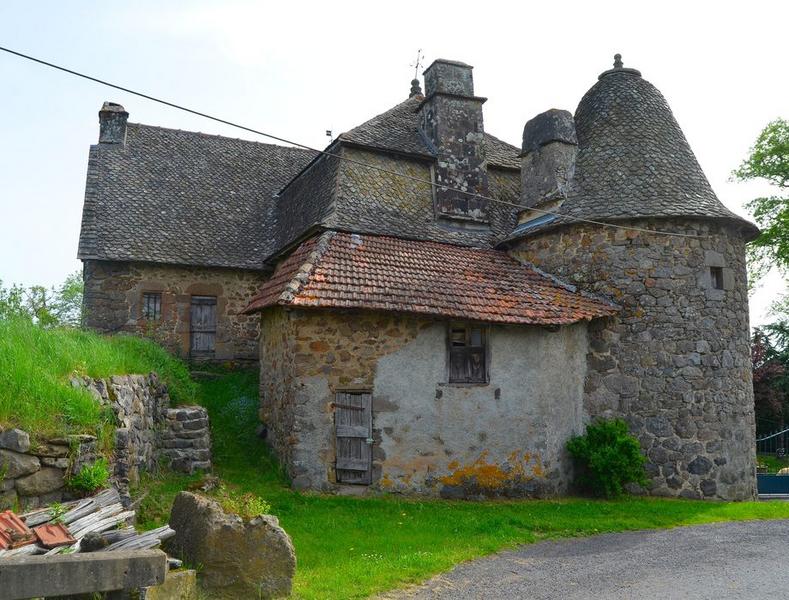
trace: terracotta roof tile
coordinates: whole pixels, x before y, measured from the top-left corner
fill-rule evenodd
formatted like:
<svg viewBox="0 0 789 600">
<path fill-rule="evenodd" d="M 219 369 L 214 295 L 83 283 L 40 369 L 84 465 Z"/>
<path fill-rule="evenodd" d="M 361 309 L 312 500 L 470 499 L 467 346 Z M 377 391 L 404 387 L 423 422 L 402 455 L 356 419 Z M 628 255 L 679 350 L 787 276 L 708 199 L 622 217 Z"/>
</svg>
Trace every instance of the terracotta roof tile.
<svg viewBox="0 0 789 600">
<path fill-rule="evenodd" d="M 245 312 L 254 312 L 273 305 L 331 308 L 355 308 L 403 312 L 491 322 L 546 325 L 559 325 L 615 314 L 619 309 L 613 303 L 576 292 L 573 288 L 518 262 L 503 251 L 476 249 L 435 242 L 406 240 L 392 237 L 327 232 L 305 242 L 280 264 Z"/>
</svg>

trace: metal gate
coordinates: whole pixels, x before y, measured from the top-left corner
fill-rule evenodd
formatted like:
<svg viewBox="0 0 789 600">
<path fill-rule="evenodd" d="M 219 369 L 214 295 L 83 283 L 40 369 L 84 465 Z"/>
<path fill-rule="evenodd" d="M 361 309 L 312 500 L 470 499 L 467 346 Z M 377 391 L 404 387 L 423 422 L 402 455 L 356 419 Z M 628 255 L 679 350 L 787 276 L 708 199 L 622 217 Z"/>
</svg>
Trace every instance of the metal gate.
<svg viewBox="0 0 789 600">
<path fill-rule="evenodd" d="M 787 452 L 787 447 L 789 447 L 789 428 L 764 436 L 756 439 L 756 448 L 757 454 L 769 454 L 781 458 L 785 456 Z"/>
<path fill-rule="evenodd" d="M 789 428 L 787 428 L 761 437 L 756 439 L 756 445 L 757 455 L 771 455 L 777 458 L 783 458 L 787 453 L 787 448 L 789 448 Z M 757 488 L 759 495 L 768 497 L 772 495 L 783 496 L 789 495 L 789 475 L 782 475 L 762 473 L 757 473 Z"/>
</svg>

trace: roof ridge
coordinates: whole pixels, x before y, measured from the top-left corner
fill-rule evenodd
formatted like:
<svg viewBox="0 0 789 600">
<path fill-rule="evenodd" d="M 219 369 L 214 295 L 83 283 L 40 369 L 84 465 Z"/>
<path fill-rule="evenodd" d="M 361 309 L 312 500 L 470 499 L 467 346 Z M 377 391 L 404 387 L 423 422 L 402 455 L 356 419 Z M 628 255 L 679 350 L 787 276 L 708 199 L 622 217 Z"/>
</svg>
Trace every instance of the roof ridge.
<svg viewBox="0 0 789 600">
<path fill-rule="evenodd" d="M 333 231 L 327 231 L 319 236 L 315 247 L 309 254 L 301 266 L 286 285 L 277 300 L 276 304 L 286 304 L 291 303 L 307 282 L 323 256 L 329 248 L 332 239 L 337 233 Z"/>
<path fill-rule="evenodd" d="M 137 122 L 129 122 L 127 126 L 133 126 L 164 131 L 181 133 L 208 138 L 218 138 L 223 140 L 236 141 L 279 149 L 292 150 L 305 153 L 314 154 L 318 153 L 313 150 L 304 148 L 297 146 L 289 146 L 267 142 L 263 142 L 228 136 L 218 134 L 214 134 L 177 128 L 167 127 Z"/>
</svg>

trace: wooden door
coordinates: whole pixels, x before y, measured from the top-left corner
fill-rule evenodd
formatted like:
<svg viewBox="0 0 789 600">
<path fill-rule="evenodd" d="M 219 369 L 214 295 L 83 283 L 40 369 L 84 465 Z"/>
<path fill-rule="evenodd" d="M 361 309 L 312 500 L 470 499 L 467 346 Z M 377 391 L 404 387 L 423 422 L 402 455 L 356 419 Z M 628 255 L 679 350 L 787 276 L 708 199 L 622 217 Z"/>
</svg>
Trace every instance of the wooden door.
<svg viewBox="0 0 789 600">
<path fill-rule="evenodd" d="M 367 392 L 339 392 L 336 394 L 335 411 L 336 449 L 336 476 L 339 483 L 370 485 L 371 481 L 372 445 L 372 426 L 371 393 Z"/>
<path fill-rule="evenodd" d="M 195 357 L 208 356 L 213 356 L 215 348 L 216 330 L 216 297 L 210 296 L 192 296 L 191 300 L 190 323 L 190 354 Z"/>
</svg>

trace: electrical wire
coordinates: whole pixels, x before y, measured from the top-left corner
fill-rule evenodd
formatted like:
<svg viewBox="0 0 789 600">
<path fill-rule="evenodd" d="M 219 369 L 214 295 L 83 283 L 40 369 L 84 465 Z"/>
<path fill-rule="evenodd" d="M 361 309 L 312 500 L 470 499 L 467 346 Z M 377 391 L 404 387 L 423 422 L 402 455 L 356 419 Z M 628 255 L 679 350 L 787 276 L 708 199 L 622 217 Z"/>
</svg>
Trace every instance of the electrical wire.
<svg viewBox="0 0 789 600">
<path fill-rule="evenodd" d="M 283 143 L 309 150 L 318 154 L 339 159 L 369 169 L 472 197 L 521 209 L 526 209 L 542 215 L 551 215 L 572 221 L 630 231 L 634 231 L 675 237 L 701 239 L 710 236 L 705 236 L 642 228 L 590 219 L 528 206 L 456 188 L 402 173 L 307 145 L 246 126 L 165 100 L 64 67 L 2 46 L 0 46 L 0 51 L 79 77 L 112 88 L 179 110 Z"/>
</svg>

